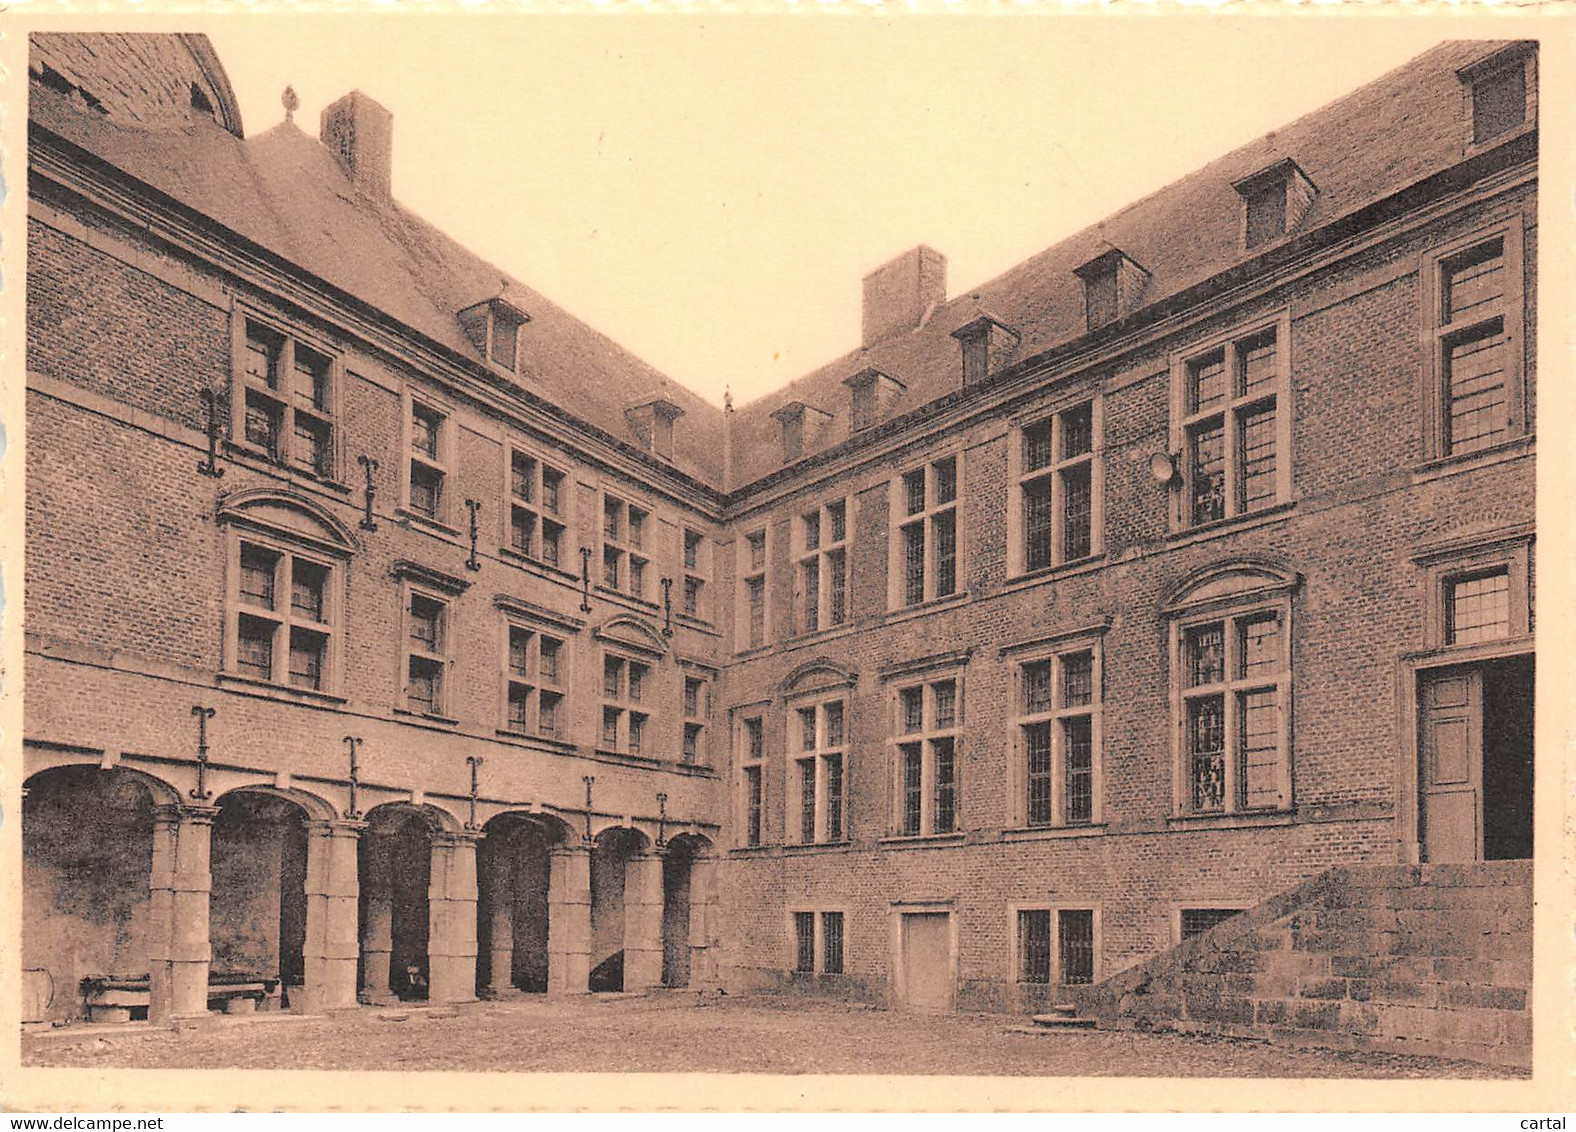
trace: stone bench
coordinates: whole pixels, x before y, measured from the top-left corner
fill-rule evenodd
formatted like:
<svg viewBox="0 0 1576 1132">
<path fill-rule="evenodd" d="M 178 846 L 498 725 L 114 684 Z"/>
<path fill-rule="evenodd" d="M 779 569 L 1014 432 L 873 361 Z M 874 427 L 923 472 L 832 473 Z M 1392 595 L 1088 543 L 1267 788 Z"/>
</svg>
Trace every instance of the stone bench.
<svg viewBox="0 0 1576 1132">
<path fill-rule="evenodd" d="M 95 1023 L 125 1023 L 133 1020 L 135 1011 L 140 1011 L 142 1018 L 146 1018 L 150 1003 L 149 977 L 89 976 L 80 981 L 86 1019 Z M 258 1009 L 278 1009 L 281 1000 L 280 980 L 276 977 L 245 973 L 212 973 L 209 978 L 207 1004 L 210 1010 L 221 1009 L 228 1014 L 248 1013 Z"/>
</svg>

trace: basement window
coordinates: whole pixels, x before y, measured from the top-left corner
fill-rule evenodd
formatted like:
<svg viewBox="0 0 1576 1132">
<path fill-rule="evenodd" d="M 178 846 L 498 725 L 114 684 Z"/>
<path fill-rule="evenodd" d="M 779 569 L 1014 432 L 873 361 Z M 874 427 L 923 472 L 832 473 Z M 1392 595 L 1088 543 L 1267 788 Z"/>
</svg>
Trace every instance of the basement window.
<svg viewBox="0 0 1576 1132">
<path fill-rule="evenodd" d="M 1086 908 L 1043 908 L 1019 908 L 1016 912 L 1017 982 L 1032 985 L 1087 985 L 1096 981 L 1097 961 L 1096 933 L 1097 919 L 1095 910 Z"/>
<path fill-rule="evenodd" d="M 1204 933 L 1217 925 L 1233 918 L 1241 913 L 1242 909 L 1238 908 L 1206 907 L 1208 908 L 1184 908 L 1179 911 L 1179 933 L 1181 941 L 1186 941 Z"/>
<path fill-rule="evenodd" d="M 794 972 L 804 974 L 841 975 L 844 970 L 844 913 L 840 911 L 797 911 L 792 914 L 793 924 Z"/>
</svg>

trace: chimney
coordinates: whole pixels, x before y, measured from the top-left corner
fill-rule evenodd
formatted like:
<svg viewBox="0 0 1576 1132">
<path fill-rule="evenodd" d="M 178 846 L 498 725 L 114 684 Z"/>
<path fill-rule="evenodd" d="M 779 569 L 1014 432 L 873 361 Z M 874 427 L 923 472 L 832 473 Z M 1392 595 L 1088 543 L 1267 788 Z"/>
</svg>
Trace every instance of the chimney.
<svg viewBox="0 0 1576 1132">
<path fill-rule="evenodd" d="M 928 246 L 921 245 L 894 259 L 865 277 L 863 283 L 862 345 L 868 347 L 893 335 L 918 329 L 930 308 L 946 300 L 946 258 Z"/>
<path fill-rule="evenodd" d="M 367 194 L 383 201 L 391 197 L 392 114 L 361 91 L 352 91 L 324 109 L 321 116 L 320 140 L 339 160 L 352 180 Z"/>
</svg>

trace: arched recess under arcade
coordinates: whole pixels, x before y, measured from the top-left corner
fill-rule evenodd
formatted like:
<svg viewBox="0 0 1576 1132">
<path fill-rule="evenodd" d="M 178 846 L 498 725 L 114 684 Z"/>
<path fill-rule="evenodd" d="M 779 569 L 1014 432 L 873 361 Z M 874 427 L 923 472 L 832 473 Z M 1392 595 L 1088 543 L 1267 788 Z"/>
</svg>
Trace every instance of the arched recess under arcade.
<svg viewBox="0 0 1576 1132">
<path fill-rule="evenodd" d="M 477 961 L 477 991 L 487 997 L 499 997 L 518 991 L 541 993 L 549 990 L 550 891 L 555 849 L 579 839 L 562 820 L 545 814 L 509 812 L 489 820 L 478 848 Z"/>
<path fill-rule="evenodd" d="M 662 864 L 645 835 L 629 827 L 609 827 L 594 837 L 590 862 L 590 971 L 587 988 L 594 992 L 634 990 L 660 985 L 661 969 Z"/>
<path fill-rule="evenodd" d="M 711 841 L 701 834 L 684 834 L 669 840 L 662 857 L 663 904 L 662 919 L 662 986 L 677 988 L 708 985 L 713 981 L 709 952 L 715 894 Z"/>
<path fill-rule="evenodd" d="M 475 976 L 475 840 L 461 831 L 455 818 L 434 806 L 400 802 L 381 805 L 369 811 L 359 857 L 361 961 L 359 981 L 363 998 L 371 1002 L 410 1001 L 464 1001 L 473 997 Z"/>
</svg>

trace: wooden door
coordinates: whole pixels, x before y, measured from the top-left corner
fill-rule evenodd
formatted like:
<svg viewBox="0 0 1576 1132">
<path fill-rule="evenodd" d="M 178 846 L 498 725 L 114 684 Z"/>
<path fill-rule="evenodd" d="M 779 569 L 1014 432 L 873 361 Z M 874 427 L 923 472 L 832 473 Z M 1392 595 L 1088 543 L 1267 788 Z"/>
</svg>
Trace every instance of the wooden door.
<svg viewBox="0 0 1576 1132">
<path fill-rule="evenodd" d="M 1482 859 L 1483 684 L 1479 668 L 1462 666 L 1423 676 L 1419 709 L 1420 741 L 1420 813 L 1424 862 L 1470 862 Z"/>
<path fill-rule="evenodd" d="M 952 1006 L 952 990 L 950 914 L 943 912 L 930 913 L 907 913 L 902 916 L 901 940 L 903 972 L 903 1002 L 912 1009 L 947 1010 Z"/>
</svg>

